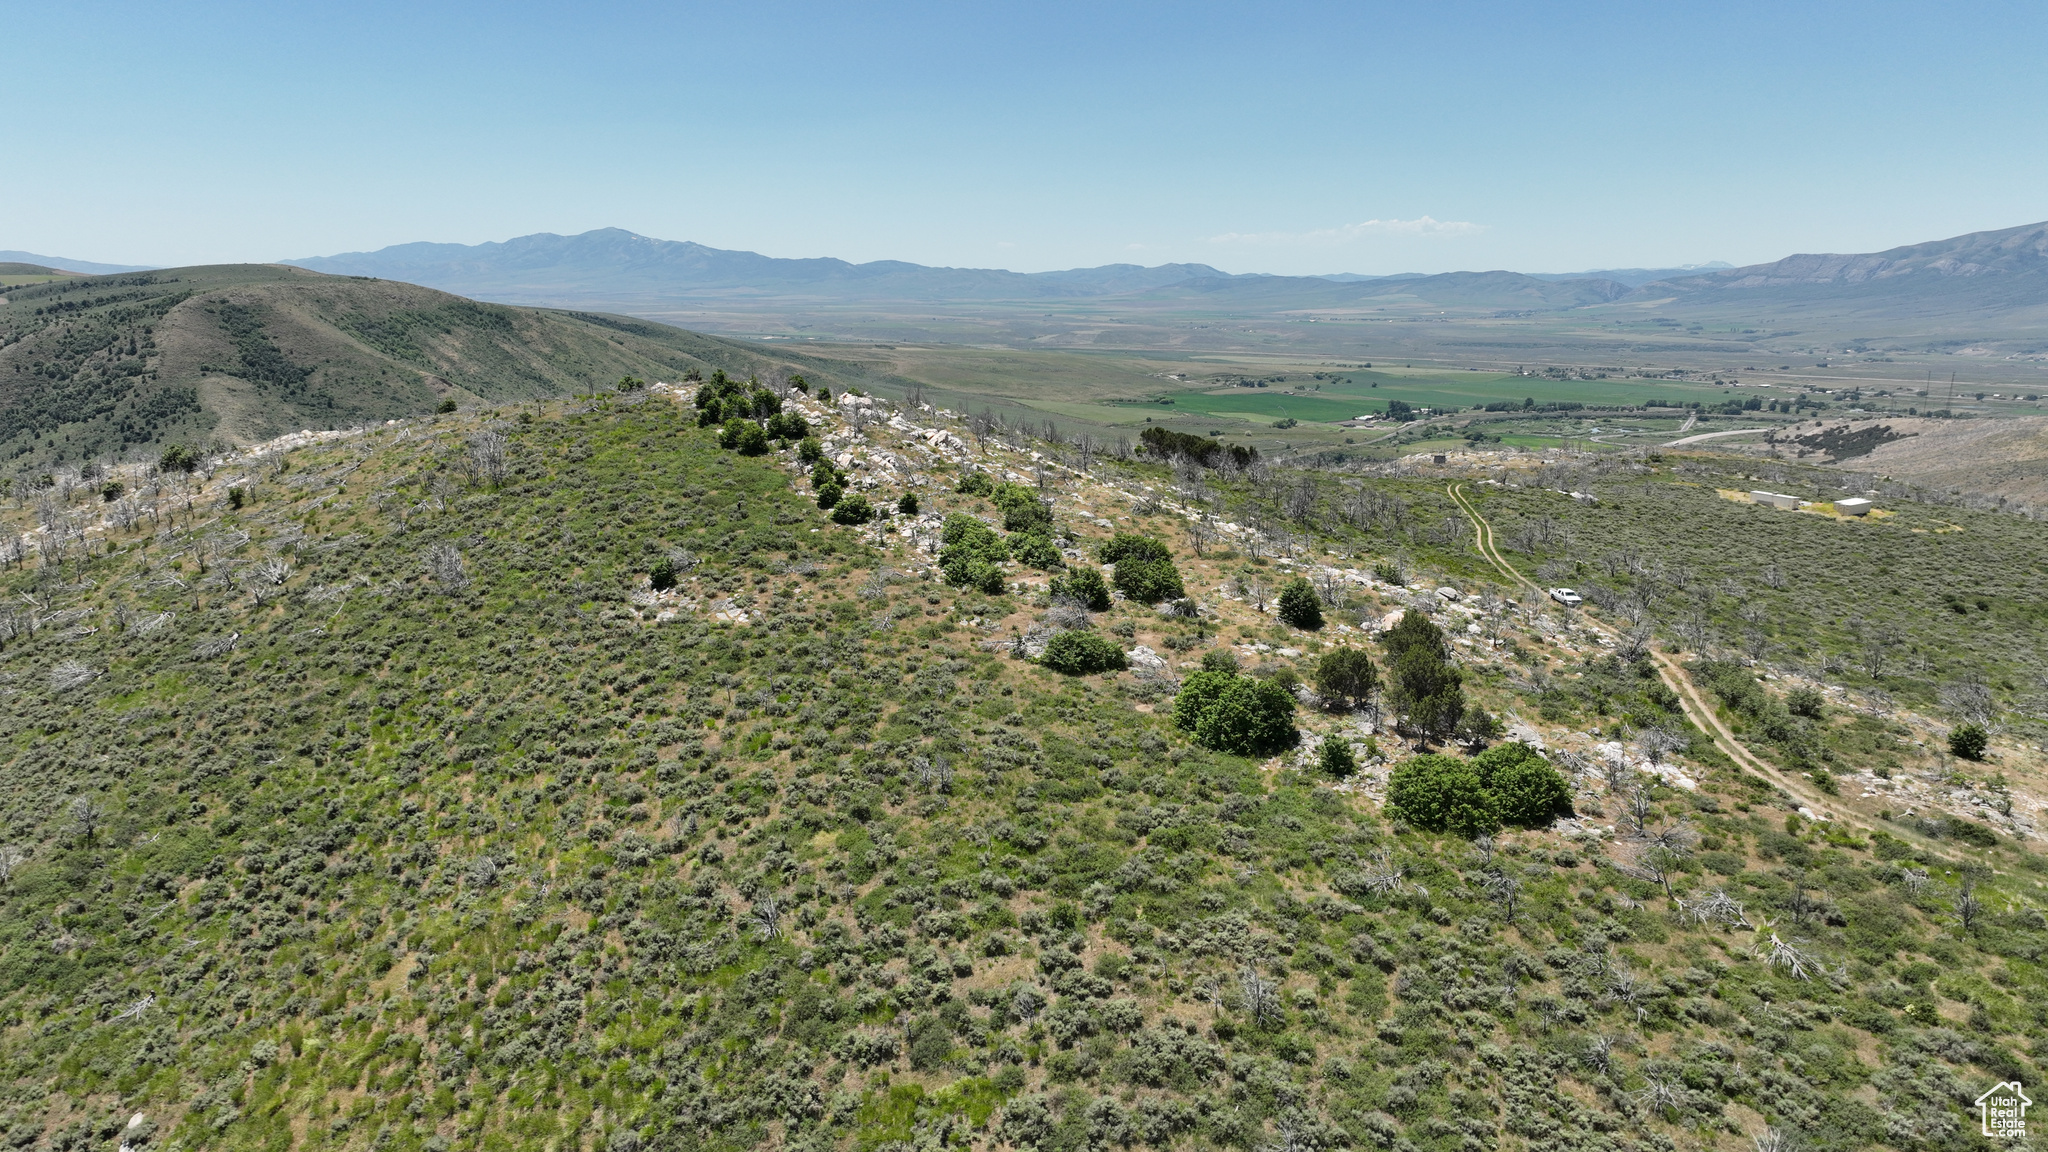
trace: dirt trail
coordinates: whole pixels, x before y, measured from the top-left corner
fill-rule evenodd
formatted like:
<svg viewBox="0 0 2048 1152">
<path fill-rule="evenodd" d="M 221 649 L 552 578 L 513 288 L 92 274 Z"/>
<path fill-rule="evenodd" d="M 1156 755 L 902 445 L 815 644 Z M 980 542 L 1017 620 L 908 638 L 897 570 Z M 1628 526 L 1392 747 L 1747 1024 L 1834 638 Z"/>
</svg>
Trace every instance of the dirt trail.
<svg viewBox="0 0 2048 1152">
<path fill-rule="evenodd" d="M 1700 689 L 1691 681 L 1682 664 L 1671 655 L 1653 650 L 1649 652 L 1662 681 L 1678 696 L 1684 714 L 1711 737 L 1718 748 L 1735 763 L 1758 773 L 1804 804 L 1835 819 L 1862 823 L 1853 816 L 1827 805 L 1813 790 L 1747 750 L 1727 727 Z M 1482 556 L 1508 579 L 1541 595 L 1549 594 L 1510 565 L 1497 549 L 1490 524 L 1479 513 L 1459 483 L 1447 485 L 1447 492 L 1474 525 L 1476 542 Z M 1586 613 L 1580 617 L 1589 626 L 1609 636 L 1618 636 L 1618 630 Z"/>
<path fill-rule="evenodd" d="M 1769 431 L 1769 428 L 1760 427 L 1756 428 L 1736 429 L 1694 434 L 1667 442 L 1662 447 L 1676 447 L 1704 441 L 1752 433 Z"/>
</svg>

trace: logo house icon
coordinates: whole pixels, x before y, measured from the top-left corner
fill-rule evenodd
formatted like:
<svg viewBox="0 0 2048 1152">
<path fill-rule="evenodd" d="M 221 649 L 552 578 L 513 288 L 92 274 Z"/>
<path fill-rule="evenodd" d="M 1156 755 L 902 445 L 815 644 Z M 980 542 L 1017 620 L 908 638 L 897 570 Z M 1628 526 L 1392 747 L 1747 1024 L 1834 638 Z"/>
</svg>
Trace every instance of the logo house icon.
<svg viewBox="0 0 2048 1152">
<path fill-rule="evenodd" d="M 1977 1098 L 1975 1102 L 1979 1108 L 1982 1132 L 1987 1138 L 2016 1139 L 2025 1137 L 2025 1110 L 2033 1102 L 2026 1096 L 2019 1081 L 2001 1082 Z"/>
</svg>

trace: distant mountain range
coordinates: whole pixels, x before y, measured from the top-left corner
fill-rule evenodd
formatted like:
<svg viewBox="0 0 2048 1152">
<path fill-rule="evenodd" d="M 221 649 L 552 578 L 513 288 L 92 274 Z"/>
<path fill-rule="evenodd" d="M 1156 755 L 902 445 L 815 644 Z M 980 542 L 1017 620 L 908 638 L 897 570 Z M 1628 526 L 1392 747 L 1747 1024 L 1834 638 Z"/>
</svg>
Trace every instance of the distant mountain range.
<svg viewBox="0 0 2048 1152">
<path fill-rule="evenodd" d="M 1621 269 L 1575 274 L 1527 274 L 1504 271 L 1368 276 L 1351 273 L 1310 277 L 1227 273 L 1205 264 L 1113 265 L 1042 273 L 926 266 L 900 261 L 853 263 L 832 258 L 788 259 L 643 236 L 614 227 L 568 236 L 544 233 L 477 245 L 411 243 L 368 252 L 284 261 L 321 272 L 402 280 L 475 297 L 522 304 L 578 306 L 593 303 L 672 305 L 716 301 L 725 309 L 753 304 L 899 302 L 950 304 L 1003 301 L 1186 300 L 1273 310 L 1356 306 L 1380 299 L 1501 308 L 1560 309 L 1630 300 L 1667 300 L 1678 306 L 1736 302 L 1819 303 L 1846 296 L 1854 307 L 1898 308 L 1902 297 L 1930 296 L 1934 310 L 2027 308 L 2048 304 L 2048 224 L 2034 224 L 1861 255 L 1810 254 L 1739 268 L 1716 264 L 1660 269 Z"/>
<path fill-rule="evenodd" d="M 726 311 L 763 307 L 896 303 L 939 306 L 1000 302 L 1175 302 L 1276 312 L 1406 303 L 1525 310 L 1556 310 L 1619 302 L 1651 303 L 1677 310 L 1747 309 L 1756 304 L 1844 310 L 1859 315 L 1966 316 L 2048 309 L 2048 223 L 1971 234 L 1867 254 L 1803 254 L 1741 268 L 1718 264 L 1658 269 L 1613 269 L 1574 274 L 1493 271 L 1426 274 L 1294 276 L 1228 273 L 1206 264 L 1114 265 L 1038 273 L 927 266 L 901 261 L 850 262 L 832 258 L 787 259 L 604 228 L 572 236 L 542 233 L 484 244 L 409 243 L 378 250 L 280 261 L 319 272 L 404 281 L 477 298 L 526 305 L 655 309 L 711 305 Z M 0 250 L 0 259 L 94 274 L 139 271 L 141 266 L 106 264 Z"/>
<path fill-rule="evenodd" d="M 1534 279 L 1553 281 L 1592 279 L 1612 280 L 1633 288 L 1654 281 L 1735 267 L 1725 262 L 1715 261 L 1700 264 L 1658 269 L 1600 269 L 1574 273 L 1527 273 Z M 1341 283 L 1424 279 L 1428 274 L 1414 273 L 1383 275 L 1340 273 L 1315 277 Z"/>
<path fill-rule="evenodd" d="M 893 260 L 855 264 L 833 258 L 787 259 L 681 241 L 659 240 L 614 227 L 568 236 L 543 233 L 476 245 L 412 243 L 361 253 L 283 261 L 325 273 L 399 279 L 469 295 L 531 303 L 653 293 L 666 297 L 682 294 L 803 296 L 860 299 L 956 301 L 1081 298 L 1132 293 L 1197 279 L 1230 279 L 1231 275 L 1203 264 L 1171 264 L 1148 268 L 1127 264 L 1041 273 L 934 267 Z"/>
<path fill-rule="evenodd" d="M 855 264 L 832 258 L 788 259 L 643 236 L 610 227 L 571 236 L 544 233 L 478 245 L 411 243 L 369 252 L 283 261 L 315 271 L 403 280 L 475 297 L 525 304 L 649 303 L 715 299 L 726 305 L 748 301 L 921 302 L 936 304 L 1006 301 L 1074 301 L 1159 295 L 1207 298 L 1267 307 L 1332 307 L 1386 295 L 1510 307 L 1566 307 L 1613 299 L 1628 292 L 1628 283 L 1596 277 L 1533 277 L 1511 272 L 1305 277 L 1226 273 L 1206 264 L 1113 265 L 1038 273 L 935 267 L 894 260 Z"/>
<path fill-rule="evenodd" d="M 1608 279 L 1634 287 L 1657 281 L 1733 268 L 1734 266 L 1722 261 L 1660 269 L 1645 269 L 1641 268 L 1592 270 L 1587 272 L 1558 274 L 1531 273 L 1536 279 L 1563 280 L 1589 278 Z"/>
<path fill-rule="evenodd" d="M 1811 295 L 1815 288 L 1864 296 L 1918 294 L 1934 291 L 2030 305 L 2048 300 L 2048 222 L 1971 234 L 1948 239 L 1904 246 L 1870 254 L 1800 254 L 1771 263 L 1668 279 L 1653 286 L 1659 291 L 1695 295 Z"/>
<path fill-rule="evenodd" d="M 114 274 L 150 270 L 151 266 L 139 266 L 108 264 L 46 256 L 20 251 L 0 250 L 0 262 L 34 265 L 53 269 L 90 275 Z"/>
</svg>

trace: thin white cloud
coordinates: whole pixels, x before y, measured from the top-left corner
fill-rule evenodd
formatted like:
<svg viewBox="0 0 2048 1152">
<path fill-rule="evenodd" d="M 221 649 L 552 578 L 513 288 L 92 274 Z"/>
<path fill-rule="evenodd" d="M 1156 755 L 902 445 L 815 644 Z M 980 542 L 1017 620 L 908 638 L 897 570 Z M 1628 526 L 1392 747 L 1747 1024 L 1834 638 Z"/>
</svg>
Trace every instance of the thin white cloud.
<svg viewBox="0 0 2048 1152">
<path fill-rule="evenodd" d="M 1228 233 L 1209 237 L 1207 242 L 1221 244 L 1329 246 L 1345 244 L 1375 236 L 1449 236 L 1472 235 L 1486 230 L 1486 225 L 1460 221 L 1440 221 L 1428 215 L 1411 220 L 1377 219 L 1331 228 L 1300 232 Z"/>
</svg>

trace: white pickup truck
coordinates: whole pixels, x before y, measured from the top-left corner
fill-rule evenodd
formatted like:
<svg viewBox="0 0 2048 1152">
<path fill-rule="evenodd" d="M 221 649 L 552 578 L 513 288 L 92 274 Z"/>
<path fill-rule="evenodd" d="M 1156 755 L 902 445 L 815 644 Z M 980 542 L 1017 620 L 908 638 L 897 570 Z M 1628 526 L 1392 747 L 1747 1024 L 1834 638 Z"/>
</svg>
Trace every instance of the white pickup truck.
<svg viewBox="0 0 2048 1152">
<path fill-rule="evenodd" d="M 1555 587 L 1548 590 L 1549 596 L 1555 601 L 1567 607 L 1579 607 L 1583 602 L 1583 598 L 1572 589 L 1563 587 Z"/>
</svg>

